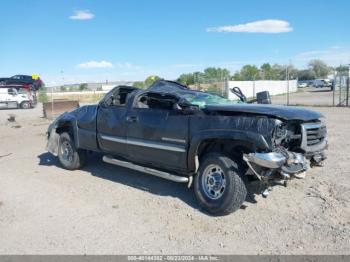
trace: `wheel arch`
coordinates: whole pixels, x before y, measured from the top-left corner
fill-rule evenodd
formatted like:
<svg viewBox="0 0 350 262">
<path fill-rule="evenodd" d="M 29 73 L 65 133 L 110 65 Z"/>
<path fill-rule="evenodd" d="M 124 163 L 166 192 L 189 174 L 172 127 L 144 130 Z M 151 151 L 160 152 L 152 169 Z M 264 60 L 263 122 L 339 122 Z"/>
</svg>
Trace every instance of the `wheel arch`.
<svg viewBox="0 0 350 262">
<path fill-rule="evenodd" d="M 201 158 L 207 153 L 212 152 L 224 152 L 226 155 L 234 157 L 240 157 L 241 154 L 245 153 L 254 152 L 258 150 L 264 150 L 269 149 L 269 146 L 265 139 L 262 135 L 258 134 L 248 131 L 238 131 L 234 132 L 230 131 L 219 131 L 215 130 L 199 134 L 193 137 L 191 141 L 191 145 L 188 152 L 188 168 L 190 172 L 196 173 L 198 169 Z"/>
<path fill-rule="evenodd" d="M 29 103 L 29 109 L 31 105 L 31 101 L 29 100 L 24 100 L 19 103 L 17 101 L 17 105 L 18 104 L 20 108 L 23 108 L 23 104 L 25 103 Z"/>
<path fill-rule="evenodd" d="M 65 132 L 69 133 L 72 137 L 74 141 L 76 148 L 79 148 L 78 129 L 77 125 L 77 121 L 73 118 L 69 118 L 71 119 L 59 119 L 56 124 L 55 126 L 56 132 L 57 134 L 61 134 L 64 132 Z"/>
</svg>

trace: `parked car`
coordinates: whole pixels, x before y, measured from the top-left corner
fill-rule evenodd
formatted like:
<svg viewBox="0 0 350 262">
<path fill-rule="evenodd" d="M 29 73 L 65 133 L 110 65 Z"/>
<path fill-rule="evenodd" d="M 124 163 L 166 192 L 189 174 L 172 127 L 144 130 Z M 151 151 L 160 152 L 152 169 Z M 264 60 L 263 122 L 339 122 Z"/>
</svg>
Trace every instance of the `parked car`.
<svg viewBox="0 0 350 262">
<path fill-rule="evenodd" d="M 47 150 L 57 156 L 63 168 L 70 170 L 80 169 L 85 165 L 88 151 L 104 153 L 103 160 L 108 163 L 136 170 L 177 182 L 187 183 L 189 188 L 194 183 L 194 191 L 199 204 L 211 214 L 220 215 L 231 213 L 239 208 L 245 200 L 247 193 L 246 182 L 249 177 L 260 180 L 264 188 L 263 192 L 266 197 L 271 181 L 286 181 L 294 177 L 301 177 L 310 166 L 319 165 L 326 159 L 327 133 L 323 115 L 317 112 L 300 108 L 260 104 L 248 104 L 240 102 L 233 102 L 219 96 L 192 90 L 176 82 L 159 80 L 145 90 L 127 86 L 119 86 L 110 91 L 97 105 L 89 105 L 61 115 L 49 126 Z M 256 103 L 269 103 L 269 97 L 267 92 L 257 95 Z M 245 97 L 240 95 L 241 91 L 236 88 L 232 91 L 237 93 L 241 101 L 246 101 Z"/>
<path fill-rule="evenodd" d="M 9 108 L 17 108 L 28 109 L 32 107 L 33 107 L 33 101 L 29 94 L 27 93 L 18 93 L 16 89 L 14 88 L 0 88 L 0 109 Z"/>
<path fill-rule="evenodd" d="M 298 88 L 306 88 L 308 85 L 306 82 L 298 82 Z"/>
<path fill-rule="evenodd" d="M 16 75 L 9 78 L 0 78 L 0 86 L 9 86 L 19 88 L 23 88 L 30 89 L 36 91 L 40 89 L 44 84 L 40 77 L 33 75 L 34 76 L 26 75 Z"/>
</svg>

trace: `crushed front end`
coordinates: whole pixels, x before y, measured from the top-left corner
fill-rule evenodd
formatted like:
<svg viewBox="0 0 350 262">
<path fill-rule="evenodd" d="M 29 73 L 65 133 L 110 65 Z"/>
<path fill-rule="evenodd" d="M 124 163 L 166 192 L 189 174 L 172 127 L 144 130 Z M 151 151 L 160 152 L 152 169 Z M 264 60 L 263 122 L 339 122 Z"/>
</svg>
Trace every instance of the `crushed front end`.
<svg viewBox="0 0 350 262">
<path fill-rule="evenodd" d="M 248 173 L 254 175 L 265 184 L 268 188 L 271 181 L 278 180 L 286 181 L 294 177 L 301 178 L 305 177 L 305 173 L 310 167 L 317 166 L 322 166 L 325 159 L 326 159 L 325 150 L 327 147 L 327 130 L 323 118 L 308 122 L 292 121 L 287 121 L 275 120 L 275 126 L 270 137 L 269 141 L 273 150 L 269 152 L 259 152 L 244 154 L 243 157 L 249 168 Z M 267 190 L 264 190 L 266 196 L 268 194 Z"/>
</svg>

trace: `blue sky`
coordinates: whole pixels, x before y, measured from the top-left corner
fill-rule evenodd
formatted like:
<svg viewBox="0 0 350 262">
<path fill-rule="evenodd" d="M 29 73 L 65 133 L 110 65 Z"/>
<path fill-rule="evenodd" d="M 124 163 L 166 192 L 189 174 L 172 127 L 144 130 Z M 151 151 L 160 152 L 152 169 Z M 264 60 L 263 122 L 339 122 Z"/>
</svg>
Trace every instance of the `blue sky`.
<svg viewBox="0 0 350 262">
<path fill-rule="evenodd" d="M 124 80 L 143 80 L 146 76 L 155 74 L 168 79 L 175 79 L 180 73 L 201 70 L 208 66 L 226 67 L 233 72 L 246 63 L 260 65 L 265 62 L 286 64 L 290 61 L 298 67 L 305 67 L 309 59 L 320 58 L 333 65 L 350 62 L 350 24 L 349 19 L 350 1 L 257 1 L 204 1 L 128 0 L 93 1 L 15 0 L 3 0 L 1 4 L 0 27 L 1 31 L 0 52 L 1 61 L 0 76 L 9 76 L 20 73 L 25 74 L 40 74 L 47 85 L 80 82 Z"/>
</svg>

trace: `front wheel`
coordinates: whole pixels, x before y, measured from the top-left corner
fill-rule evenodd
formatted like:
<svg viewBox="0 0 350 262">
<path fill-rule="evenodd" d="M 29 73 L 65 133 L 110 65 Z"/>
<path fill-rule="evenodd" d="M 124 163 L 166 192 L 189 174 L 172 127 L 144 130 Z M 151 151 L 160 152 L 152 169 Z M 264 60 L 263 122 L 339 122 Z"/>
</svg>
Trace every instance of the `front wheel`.
<svg viewBox="0 0 350 262">
<path fill-rule="evenodd" d="M 241 172 L 239 165 L 231 159 L 226 156 L 219 153 L 211 153 L 206 155 L 201 162 L 198 173 L 195 178 L 194 187 L 196 197 L 202 207 L 208 212 L 214 215 L 226 215 L 235 211 L 240 208 L 246 197 L 247 193 L 244 176 Z"/>
<path fill-rule="evenodd" d="M 60 135 L 59 139 L 58 152 L 58 156 L 60 164 L 66 169 L 70 170 L 74 170 L 79 169 L 84 166 L 84 165 L 86 161 L 86 150 L 76 149 L 74 142 L 69 133 L 65 132 Z"/>
<path fill-rule="evenodd" d="M 21 109 L 27 109 L 31 108 L 31 106 L 30 102 L 26 101 L 25 101 L 21 103 L 20 106 Z"/>
</svg>

